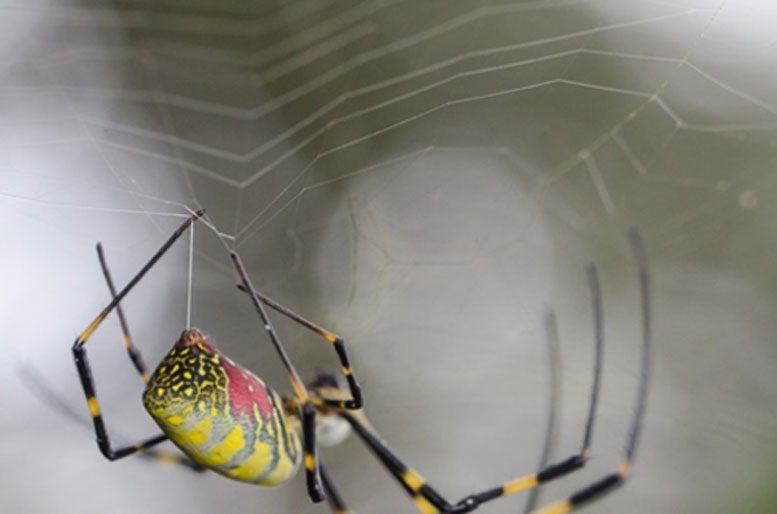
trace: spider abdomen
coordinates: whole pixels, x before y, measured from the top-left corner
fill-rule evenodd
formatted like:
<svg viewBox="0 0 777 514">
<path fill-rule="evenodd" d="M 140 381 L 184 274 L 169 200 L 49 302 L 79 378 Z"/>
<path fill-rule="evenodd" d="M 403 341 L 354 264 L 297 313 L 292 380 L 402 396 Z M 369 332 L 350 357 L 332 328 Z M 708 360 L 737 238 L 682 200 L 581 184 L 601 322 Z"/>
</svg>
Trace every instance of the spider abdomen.
<svg viewBox="0 0 777 514">
<path fill-rule="evenodd" d="M 234 363 L 222 354 L 196 329 L 186 330 L 152 375 L 143 396 L 144 406 L 168 437 L 195 462 L 229 478 L 269 486 L 284 482 L 294 475 L 299 466 L 301 451 L 297 433 L 289 423 L 278 395 L 251 372 Z"/>
</svg>

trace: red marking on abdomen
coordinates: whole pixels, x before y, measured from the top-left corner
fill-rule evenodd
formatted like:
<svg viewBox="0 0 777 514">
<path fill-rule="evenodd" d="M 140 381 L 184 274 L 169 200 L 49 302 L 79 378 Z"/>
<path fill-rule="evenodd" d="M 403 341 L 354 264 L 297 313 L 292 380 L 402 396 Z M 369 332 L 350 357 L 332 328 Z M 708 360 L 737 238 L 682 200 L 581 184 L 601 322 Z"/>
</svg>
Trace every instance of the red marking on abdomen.
<svg viewBox="0 0 777 514">
<path fill-rule="evenodd" d="M 270 396 L 272 391 L 254 375 L 240 366 L 228 364 L 222 357 L 222 364 L 229 380 L 228 390 L 231 407 L 236 415 L 243 414 L 251 418 L 254 414 L 254 406 L 256 406 L 263 420 L 269 420 L 273 414 L 273 404 Z"/>
</svg>

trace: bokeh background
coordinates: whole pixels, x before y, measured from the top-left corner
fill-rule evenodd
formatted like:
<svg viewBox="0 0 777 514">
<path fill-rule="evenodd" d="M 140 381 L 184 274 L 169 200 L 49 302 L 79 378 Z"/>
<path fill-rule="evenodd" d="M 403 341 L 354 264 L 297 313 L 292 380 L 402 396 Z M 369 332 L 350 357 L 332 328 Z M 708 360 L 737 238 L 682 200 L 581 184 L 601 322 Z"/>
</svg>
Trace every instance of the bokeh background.
<svg viewBox="0 0 777 514">
<path fill-rule="evenodd" d="M 603 389 L 592 460 L 586 470 L 542 490 L 547 502 L 614 468 L 622 445 L 638 378 L 639 322 L 636 275 L 624 233 L 630 224 L 642 229 L 654 280 L 655 366 L 648 412 L 633 481 L 589 512 L 672 513 L 777 512 L 774 478 L 777 467 L 777 266 L 777 178 L 777 10 L 772 2 L 755 0 L 319 1 L 280 2 L 5 0 L 0 5 L 0 317 L 4 333 L 0 357 L 3 414 L 0 418 L 0 511 L 10 513 L 329 512 L 307 500 L 302 475 L 279 489 L 262 489 L 131 458 L 110 464 L 96 450 L 92 433 L 40 394 L 41 383 L 84 421 L 87 413 L 69 351 L 73 339 L 109 300 L 93 248 L 102 240 L 116 280 L 124 284 L 192 208 L 207 207 L 211 226 L 200 224 L 145 279 L 125 302 L 133 334 L 150 364 L 158 361 L 188 321 L 208 332 L 222 349 L 285 393 L 289 385 L 250 305 L 235 286 L 226 248 L 240 251 L 259 289 L 345 336 L 368 399 L 367 413 L 381 434 L 440 490 L 454 499 L 534 469 L 540 454 L 548 406 L 548 373 L 543 315 L 552 306 L 560 319 L 563 391 L 555 456 L 564 457 L 579 446 L 591 378 L 593 328 L 583 266 L 594 261 L 602 273 L 607 341 Z M 94 336 L 89 349 L 106 420 L 121 442 L 156 432 L 140 403 L 141 386 L 121 348 L 118 321 L 111 317 Z M 346 499 L 361 514 L 414 511 L 410 502 L 354 437 L 323 454 Z M 331 348 L 279 318 L 277 325 L 303 376 L 337 366 Z M 483 512 L 522 513 L 525 497 L 513 497 L 483 507 Z"/>
</svg>

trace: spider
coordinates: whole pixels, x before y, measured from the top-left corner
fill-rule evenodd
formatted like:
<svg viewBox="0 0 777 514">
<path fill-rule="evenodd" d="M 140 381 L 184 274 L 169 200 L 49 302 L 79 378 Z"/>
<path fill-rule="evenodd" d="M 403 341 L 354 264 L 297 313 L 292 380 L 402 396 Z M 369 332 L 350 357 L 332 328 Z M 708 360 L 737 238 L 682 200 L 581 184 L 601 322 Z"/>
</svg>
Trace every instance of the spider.
<svg viewBox="0 0 777 514">
<path fill-rule="evenodd" d="M 205 213 L 198 210 L 179 227 L 119 293 L 115 289 L 101 245 L 97 244 L 98 256 L 112 299 L 74 342 L 72 352 L 96 433 L 97 445 L 104 456 L 112 461 L 140 452 L 152 456 L 163 456 L 151 447 L 169 439 L 187 456 L 176 460 L 195 469 L 207 469 L 236 480 L 269 487 L 288 481 L 303 464 L 308 494 L 313 503 L 327 499 L 334 514 L 350 513 L 317 452 L 317 427 L 337 427 L 337 422 L 353 430 L 406 492 L 422 514 L 470 512 L 486 502 L 532 488 L 582 468 L 589 457 L 595 411 L 598 401 L 603 345 L 603 320 L 601 294 L 595 267 L 587 268 L 593 304 L 596 348 L 593 385 L 583 441 L 579 452 L 536 471 L 452 501 L 442 495 L 392 450 L 374 430 L 363 413 L 363 393 L 351 366 L 343 339 L 256 291 L 237 253 L 230 254 L 240 282 L 239 288 L 249 296 L 268 336 L 288 374 L 294 394 L 281 396 L 255 375 L 220 352 L 210 339 L 196 328 L 186 328 L 151 375 L 134 345 L 120 302 L 186 230 Z M 125 349 L 145 384 L 143 404 L 163 433 L 118 449 L 112 445 L 101 412 L 86 351 L 86 342 L 114 309 L 120 319 Z M 630 239 L 639 270 L 642 317 L 641 372 L 635 407 L 621 460 L 615 471 L 562 499 L 534 512 L 542 514 L 564 514 L 604 496 L 624 483 L 631 473 L 645 409 L 650 369 L 651 333 L 648 270 L 639 235 L 632 229 Z M 320 374 L 307 387 L 300 379 L 268 317 L 265 305 L 325 339 L 335 350 L 348 386 L 341 385 L 333 375 Z M 342 439 L 344 431 L 335 428 L 335 439 Z"/>
</svg>

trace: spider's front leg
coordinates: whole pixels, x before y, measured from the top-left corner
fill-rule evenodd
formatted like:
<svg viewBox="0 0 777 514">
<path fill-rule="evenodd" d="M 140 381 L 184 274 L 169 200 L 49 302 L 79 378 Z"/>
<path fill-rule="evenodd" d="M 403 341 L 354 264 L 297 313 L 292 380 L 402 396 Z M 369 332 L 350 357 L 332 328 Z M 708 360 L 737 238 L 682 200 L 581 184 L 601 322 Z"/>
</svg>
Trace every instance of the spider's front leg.
<svg viewBox="0 0 777 514">
<path fill-rule="evenodd" d="M 238 255 L 234 251 L 231 255 L 233 263 L 242 283 L 261 319 L 269 339 L 276 350 L 286 370 L 293 388 L 298 406 L 298 411 L 302 424 L 302 428 L 304 451 L 304 463 L 306 474 L 306 482 L 309 496 L 313 502 L 322 502 L 326 497 L 319 472 L 315 430 L 316 410 L 305 386 L 283 347 L 260 300 Z"/>
<path fill-rule="evenodd" d="M 93 422 L 98 446 L 103 455 L 111 461 L 119 459 L 146 449 L 165 441 L 167 437 L 163 434 L 143 440 L 137 443 L 116 449 L 112 448 L 106 426 L 103 420 L 100 405 L 96 395 L 94 381 L 88 359 L 85 345 L 94 332 L 121 301 L 166 252 L 188 227 L 203 215 L 205 211 L 198 211 L 186 220 L 168 239 L 121 291 L 113 297 L 111 301 L 76 339 L 72 347 L 72 351 L 75 363 Z"/>
<path fill-rule="evenodd" d="M 323 338 L 333 345 L 338 357 L 343 375 L 346 377 L 351 397 L 346 399 L 335 398 L 323 399 L 327 405 L 342 409 L 355 410 L 362 408 L 364 403 L 361 387 L 352 368 L 344 339 L 338 335 L 308 320 L 287 307 L 264 295 L 254 289 L 253 294 L 256 299 L 284 316 Z M 242 291 L 248 293 L 248 289 L 243 283 L 237 286 Z"/>
</svg>

